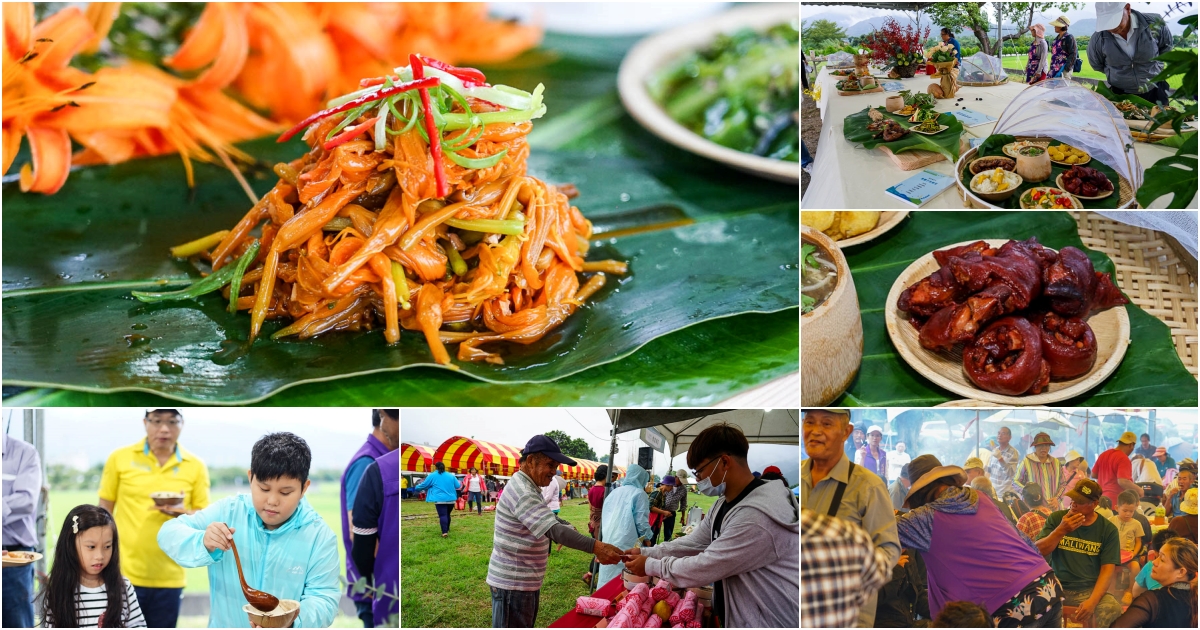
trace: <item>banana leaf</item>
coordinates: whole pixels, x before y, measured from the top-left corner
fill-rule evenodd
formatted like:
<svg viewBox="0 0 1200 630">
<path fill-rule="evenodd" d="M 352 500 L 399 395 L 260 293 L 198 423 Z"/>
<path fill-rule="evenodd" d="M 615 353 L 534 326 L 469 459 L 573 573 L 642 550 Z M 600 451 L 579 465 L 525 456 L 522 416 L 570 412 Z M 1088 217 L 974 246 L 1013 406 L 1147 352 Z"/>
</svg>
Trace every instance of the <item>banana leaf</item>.
<svg viewBox="0 0 1200 630">
<path fill-rule="evenodd" d="M 953 116 L 944 112 L 938 118 L 938 123 L 949 127 L 935 135 L 925 135 L 912 132 L 897 140 L 886 142 L 881 137 L 875 138 L 874 133 L 866 128 L 872 122 L 865 109 L 844 118 L 843 130 L 845 139 L 852 143 L 860 143 L 867 149 L 872 149 L 878 146 L 886 146 L 894 153 L 920 149 L 940 153 L 953 163 L 957 161 L 959 156 L 960 140 L 963 130 L 962 122 Z M 882 107 L 876 107 L 878 112 L 908 128 L 914 125 L 907 118 L 889 113 Z"/>
<path fill-rule="evenodd" d="M 1080 199 L 1085 209 L 1115 209 L 1120 203 L 1120 178 L 1114 169 L 1093 157 L 1085 166 L 1094 169 L 1105 175 L 1113 186 L 1113 193 L 1104 199 Z M 1020 210 L 1020 197 L 1025 191 L 1035 187 L 1058 187 L 1057 176 L 1067 171 L 1072 167 L 1052 162 L 1052 170 L 1048 179 L 1040 182 L 1023 182 L 1012 196 L 999 202 L 991 202 L 1005 208 Z M 990 146 L 985 142 L 980 148 L 977 156 L 1005 156 L 1001 143 L 994 143 Z M 969 189 L 972 176 L 968 168 L 959 173 L 963 184 Z M 1057 146 L 1065 143 L 1052 138 L 1048 146 Z"/>
<path fill-rule="evenodd" d="M 1076 222 L 1066 212 L 913 212 L 901 227 L 871 242 L 848 250 L 847 257 L 858 295 L 864 333 L 863 361 L 857 378 L 834 405 L 882 407 L 887 406 L 931 406 L 963 397 L 930 383 L 900 357 L 887 334 L 884 319 L 884 302 L 894 281 L 913 261 L 929 252 L 954 243 L 987 238 L 1024 239 L 1035 236 L 1046 246 L 1057 249 L 1070 244 L 1086 252 L 1098 271 L 1113 273 L 1114 265 L 1106 255 L 1085 248 L 1078 235 Z M 1197 382 L 1178 357 L 1168 326 L 1132 303 L 1126 306 L 1131 324 L 1131 342 L 1122 363 L 1113 374 L 1092 391 L 1055 405 L 1118 407 L 1126 406 L 1193 407 L 1197 405 Z"/>
<path fill-rule="evenodd" d="M 629 260 L 632 274 L 611 280 L 586 307 L 536 345 L 507 347 L 504 366 L 458 364 L 456 372 L 433 366 L 420 335 L 406 332 L 397 346 L 387 346 L 380 331 L 336 334 L 308 341 L 268 339 L 282 324 L 272 323 L 248 353 L 243 347 L 249 316 L 228 314 L 216 293 L 186 303 L 140 304 L 128 292 L 198 276 L 196 267 L 168 256 L 167 247 L 234 225 L 249 203 L 226 172 L 201 164 L 195 190 L 186 189 L 179 159 L 173 156 L 78 170 L 56 196 L 23 195 L 12 181 L 4 186 L 3 383 L 34 388 L 23 392 L 7 386 L 5 404 L 120 405 L 171 399 L 201 404 L 361 405 L 403 402 L 407 405 L 531 404 L 546 405 L 650 404 L 707 405 L 798 370 L 798 240 L 781 236 L 798 232 L 796 187 L 755 180 L 657 141 L 618 107 L 614 89 L 616 68 L 631 40 L 548 36 L 545 46 L 487 73 L 494 81 L 528 87 L 545 82 L 550 115 L 536 124 L 529 172 L 552 182 L 574 182 L 582 194 L 574 201 L 597 227 L 591 257 Z M 274 183 L 268 165 L 300 154 L 305 146 L 264 139 L 241 146 L 263 164 L 248 179 L 260 195 Z"/>
</svg>

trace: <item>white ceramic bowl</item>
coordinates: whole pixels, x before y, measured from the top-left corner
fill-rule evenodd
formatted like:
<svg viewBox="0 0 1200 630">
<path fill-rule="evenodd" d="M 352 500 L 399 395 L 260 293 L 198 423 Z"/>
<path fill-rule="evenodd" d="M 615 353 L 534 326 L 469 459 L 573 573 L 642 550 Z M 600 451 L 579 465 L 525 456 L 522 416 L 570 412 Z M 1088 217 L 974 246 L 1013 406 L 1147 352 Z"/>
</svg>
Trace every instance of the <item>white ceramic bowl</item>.
<svg viewBox="0 0 1200 630">
<path fill-rule="evenodd" d="M 644 39 L 631 49 L 622 62 L 618 76 L 618 88 L 623 105 L 638 122 L 661 139 L 685 150 L 728 165 L 739 170 L 777 181 L 799 184 L 800 163 L 767 158 L 725 147 L 699 136 L 671 118 L 651 96 L 646 87 L 648 78 L 689 52 L 707 47 L 718 34 L 733 32 L 743 28 L 763 29 L 790 20 L 798 20 L 798 5 L 793 3 L 778 3 L 739 8 Z"/>
</svg>

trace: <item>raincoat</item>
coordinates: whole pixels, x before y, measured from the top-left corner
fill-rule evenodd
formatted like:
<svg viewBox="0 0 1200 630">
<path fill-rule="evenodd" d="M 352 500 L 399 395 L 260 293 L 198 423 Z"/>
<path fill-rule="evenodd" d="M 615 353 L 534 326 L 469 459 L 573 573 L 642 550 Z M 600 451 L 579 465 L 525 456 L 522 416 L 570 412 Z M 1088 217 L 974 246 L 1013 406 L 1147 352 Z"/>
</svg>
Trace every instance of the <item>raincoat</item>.
<svg viewBox="0 0 1200 630">
<path fill-rule="evenodd" d="M 601 526 L 602 540 L 624 550 L 638 546 L 638 541 L 652 537 L 652 532 L 649 522 L 649 498 L 643 489 L 649 479 L 649 472 L 634 463 L 628 467 L 625 479 L 620 487 L 612 491 L 604 501 Z M 604 585 L 624 571 L 624 562 L 611 565 L 601 565 L 598 584 Z"/>
<path fill-rule="evenodd" d="M 220 549 L 210 553 L 203 545 L 204 530 L 213 522 L 223 522 L 233 529 L 247 584 L 280 598 L 300 601 L 300 610 L 293 627 L 329 627 L 334 620 L 342 592 L 339 583 L 340 568 L 336 535 L 305 499 L 301 500 L 294 514 L 275 530 L 267 530 L 255 510 L 250 495 L 240 494 L 222 500 L 193 515 L 184 515 L 166 522 L 158 533 L 158 544 L 169 557 L 185 568 L 207 567 L 211 599 L 209 627 L 249 627 L 249 617 L 241 608 L 246 604 L 233 556 Z"/>
</svg>

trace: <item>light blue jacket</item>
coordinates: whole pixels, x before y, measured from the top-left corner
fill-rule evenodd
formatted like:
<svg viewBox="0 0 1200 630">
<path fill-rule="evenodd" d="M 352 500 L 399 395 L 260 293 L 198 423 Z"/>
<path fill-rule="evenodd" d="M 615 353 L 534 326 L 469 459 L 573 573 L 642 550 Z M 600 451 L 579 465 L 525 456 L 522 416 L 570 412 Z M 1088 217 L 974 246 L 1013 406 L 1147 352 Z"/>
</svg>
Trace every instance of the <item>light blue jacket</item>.
<svg viewBox="0 0 1200 630">
<path fill-rule="evenodd" d="M 653 533 L 649 523 L 649 499 L 643 488 L 649 480 L 649 473 L 639 465 L 633 464 L 627 467 L 626 476 L 621 486 L 610 493 L 605 499 L 602 514 L 601 532 L 603 541 L 614 545 L 623 550 L 639 546 L 639 540 L 652 538 Z M 623 571 L 624 567 L 623 562 L 611 565 L 601 565 L 600 570 L 599 584 L 605 584 Z"/>
<path fill-rule="evenodd" d="M 209 627 L 249 627 L 249 618 L 243 607 L 247 602 L 242 591 L 233 555 L 219 549 L 210 553 L 203 545 L 204 530 L 213 522 L 223 522 L 233 529 L 247 585 L 280 598 L 300 601 L 300 612 L 293 627 L 329 627 L 334 621 L 341 595 L 337 536 L 305 499 L 301 499 L 296 511 L 287 521 L 274 530 L 267 530 L 254 508 L 250 494 L 239 494 L 219 501 L 194 515 L 185 515 L 166 522 L 158 533 L 158 543 L 165 553 L 180 565 L 187 568 L 208 567 L 211 606 Z"/>
<path fill-rule="evenodd" d="M 462 486 L 461 482 L 451 473 L 441 472 L 433 472 L 424 480 L 413 488 L 413 491 L 428 490 L 426 497 L 426 502 L 455 502 L 457 498 L 457 492 Z"/>
</svg>

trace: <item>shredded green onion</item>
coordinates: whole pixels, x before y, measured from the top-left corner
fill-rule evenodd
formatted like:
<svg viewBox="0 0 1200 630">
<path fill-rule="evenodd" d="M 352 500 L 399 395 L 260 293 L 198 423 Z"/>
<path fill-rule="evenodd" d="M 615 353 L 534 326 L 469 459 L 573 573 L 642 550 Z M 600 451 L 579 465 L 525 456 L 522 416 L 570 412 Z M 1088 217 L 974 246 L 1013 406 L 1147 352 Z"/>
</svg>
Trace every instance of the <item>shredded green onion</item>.
<svg viewBox="0 0 1200 630">
<path fill-rule="evenodd" d="M 458 229 L 479 232 L 512 235 L 520 235 L 524 233 L 525 221 L 511 220 L 477 219 L 471 220 L 451 219 L 446 219 L 445 224 Z"/>
<path fill-rule="evenodd" d="M 392 260 L 391 265 L 393 279 L 396 286 L 398 300 L 402 308 L 406 310 L 410 309 L 410 304 L 408 300 L 409 292 L 407 282 L 403 268 L 400 263 Z"/>
<path fill-rule="evenodd" d="M 468 269 L 467 265 L 457 250 L 452 244 L 448 244 L 445 249 L 450 266 L 454 274 L 458 276 L 462 276 L 466 274 Z"/>
<path fill-rule="evenodd" d="M 462 156 L 453 150 L 449 150 L 445 151 L 448 158 L 456 164 L 465 168 L 478 169 L 488 168 L 495 165 L 504 158 L 507 153 L 508 149 L 506 148 L 492 155 L 481 158 L 467 158 Z"/>
<path fill-rule="evenodd" d="M 233 314 L 237 314 L 237 308 L 238 296 L 240 292 L 243 276 L 247 268 L 256 258 L 260 245 L 259 241 L 255 240 L 245 254 L 236 262 L 234 272 L 230 284 L 230 297 L 229 312 Z"/>
<path fill-rule="evenodd" d="M 335 216 L 326 223 L 323 227 L 323 231 L 332 232 L 339 232 L 353 225 L 352 220 L 347 217 Z"/>
<path fill-rule="evenodd" d="M 243 261 L 247 259 L 253 260 L 257 255 L 260 246 L 257 239 L 235 264 L 227 265 L 205 277 L 197 280 L 185 289 L 169 292 L 150 292 L 132 291 L 132 295 L 142 302 L 151 303 L 192 299 L 211 292 L 219 290 L 231 282 L 240 267 L 244 271 Z"/>
</svg>

